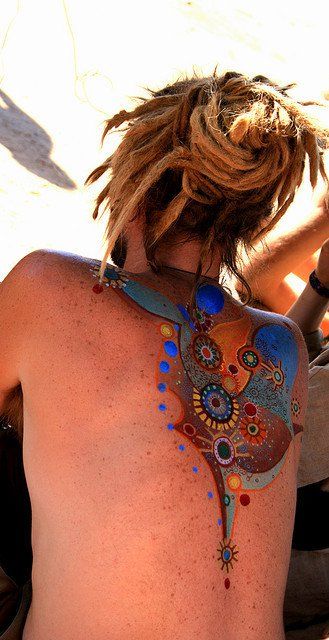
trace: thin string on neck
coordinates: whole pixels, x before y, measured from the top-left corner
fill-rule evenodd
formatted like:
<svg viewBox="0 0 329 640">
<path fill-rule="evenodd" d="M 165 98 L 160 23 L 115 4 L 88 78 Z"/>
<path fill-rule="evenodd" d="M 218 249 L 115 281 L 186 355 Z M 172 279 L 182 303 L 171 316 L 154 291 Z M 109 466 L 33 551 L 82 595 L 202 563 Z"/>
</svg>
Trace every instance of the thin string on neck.
<svg viewBox="0 0 329 640">
<path fill-rule="evenodd" d="M 166 269 L 170 269 L 176 271 L 178 271 L 182 273 L 191 275 L 195 276 L 195 272 L 179 268 L 168 265 L 162 265 L 161 268 Z M 206 278 L 210 280 L 215 280 L 217 283 L 219 279 L 218 277 L 218 279 L 214 277 L 207 276 L 202 274 L 201 277 L 202 278 Z"/>
</svg>

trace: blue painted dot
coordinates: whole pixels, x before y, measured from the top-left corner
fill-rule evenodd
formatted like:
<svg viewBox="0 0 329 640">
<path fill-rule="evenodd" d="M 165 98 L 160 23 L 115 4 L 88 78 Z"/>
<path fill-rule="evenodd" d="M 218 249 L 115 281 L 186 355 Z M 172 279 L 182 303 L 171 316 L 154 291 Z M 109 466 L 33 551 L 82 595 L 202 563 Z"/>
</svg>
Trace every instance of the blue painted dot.
<svg viewBox="0 0 329 640">
<path fill-rule="evenodd" d="M 188 312 L 186 308 L 181 304 L 177 304 L 177 307 L 181 313 L 184 318 L 189 321 L 190 319 L 189 313 Z"/>
<path fill-rule="evenodd" d="M 174 357 L 176 356 L 178 352 L 178 348 L 175 342 L 168 340 L 164 342 L 164 347 L 166 354 L 170 356 L 170 357 Z"/>
<path fill-rule="evenodd" d="M 179 450 L 184 451 L 185 450 L 185 446 L 182 444 L 181 444 L 178 446 Z"/>
<path fill-rule="evenodd" d="M 159 410 L 161 411 L 165 411 L 167 407 L 166 406 L 166 405 L 161 403 L 161 404 L 158 405 Z"/>
<path fill-rule="evenodd" d="M 179 324 L 174 324 L 174 328 L 178 333 L 179 329 Z"/>
<path fill-rule="evenodd" d="M 230 560 L 231 556 L 231 553 L 229 549 L 225 549 L 223 553 L 223 559 L 226 561 Z"/>
<path fill-rule="evenodd" d="M 193 468 L 193 472 L 196 473 L 198 472 L 198 469 L 195 465 Z"/>
<path fill-rule="evenodd" d="M 213 493 L 210 491 L 208 491 L 208 494 L 207 494 L 209 498 L 213 498 Z"/>
<path fill-rule="evenodd" d="M 222 524 L 222 519 L 218 518 L 217 522 L 220 527 Z"/>
<path fill-rule="evenodd" d="M 164 383 L 159 383 L 158 385 L 158 389 L 160 392 L 164 392 L 166 389 L 166 384 Z"/>
<path fill-rule="evenodd" d="M 168 362 L 163 360 L 163 361 L 160 362 L 159 367 L 161 372 L 166 373 L 169 371 L 170 367 L 169 363 Z"/>
<path fill-rule="evenodd" d="M 174 428 L 174 424 L 170 423 L 167 425 L 167 427 L 169 430 L 173 430 Z"/>
<path fill-rule="evenodd" d="M 204 285 L 200 285 L 196 293 L 196 301 L 198 306 L 200 310 L 204 310 L 207 314 L 213 315 L 219 313 L 222 309 L 224 305 L 224 297 L 222 292 L 219 287 L 213 286 L 215 285 L 205 284 Z"/>
</svg>

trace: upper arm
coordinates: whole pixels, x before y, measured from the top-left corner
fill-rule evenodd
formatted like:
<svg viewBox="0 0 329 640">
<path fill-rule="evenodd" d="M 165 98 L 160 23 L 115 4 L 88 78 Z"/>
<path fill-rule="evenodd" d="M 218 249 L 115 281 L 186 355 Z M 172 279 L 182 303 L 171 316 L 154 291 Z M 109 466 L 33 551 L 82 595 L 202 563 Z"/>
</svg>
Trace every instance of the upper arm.
<svg viewBox="0 0 329 640">
<path fill-rule="evenodd" d="M 319 249 L 328 236 L 329 226 L 328 211 L 325 205 L 324 196 L 318 200 L 311 210 L 302 214 L 292 215 L 295 204 L 285 215 L 283 219 L 257 244 L 250 260 L 245 256 L 245 266 L 242 272 L 250 284 L 261 292 L 266 292 L 268 287 L 276 287 L 289 273 L 294 272 L 295 264 L 301 264 L 315 252 Z"/>
<path fill-rule="evenodd" d="M 1 412 L 6 400 L 11 393 L 20 383 L 20 372 L 25 343 L 28 338 L 31 317 L 35 311 L 36 292 L 38 277 L 38 268 L 42 259 L 42 252 L 33 252 L 25 257 L 14 267 L 0 284 L 0 410 Z"/>
</svg>

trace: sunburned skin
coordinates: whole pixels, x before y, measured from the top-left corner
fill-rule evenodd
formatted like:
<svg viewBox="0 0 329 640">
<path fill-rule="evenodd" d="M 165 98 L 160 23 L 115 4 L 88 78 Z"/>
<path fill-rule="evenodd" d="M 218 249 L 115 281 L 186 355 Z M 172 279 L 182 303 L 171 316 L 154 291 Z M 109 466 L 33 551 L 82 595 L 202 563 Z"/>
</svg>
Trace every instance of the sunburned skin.
<svg viewBox="0 0 329 640">
<path fill-rule="evenodd" d="M 23 640 L 223 640 L 284 640 L 283 602 L 290 555 L 296 492 L 296 477 L 307 392 L 307 355 L 300 331 L 291 320 L 242 305 L 213 279 L 203 278 L 198 290 L 196 314 L 186 307 L 194 275 L 120 271 L 108 264 L 105 283 L 98 280 L 99 262 L 70 254 L 38 252 L 26 257 L 8 276 L 2 286 L 2 396 L 20 383 L 24 400 L 23 461 L 32 510 L 33 596 L 23 632 Z"/>
<path fill-rule="evenodd" d="M 229 589 L 242 554 L 253 556 L 248 548 L 239 549 L 234 540 L 234 532 L 240 509 L 249 507 L 254 491 L 264 491 L 274 482 L 283 467 L 289 447 L 295 435 L 303 429 L 303 380 L 305 373 L 301 368 L 295 336 L 289 322 L 281 318 L 277 322 L 267 314 L 249 309 L 249 314 L 243 313 L 243 307 L 226 304 L 227 298 L 222 288 L 205 282 L 199 285 L 196 297 L 197 308 L 194 314 L 180 304 L 175 304 L 162 294 L 128 277 L 126 273 L 113 266 L 107 266 L 102 283 L 98 282 L 93 288 L 95 294 L 100 295 L 109 287 L 159 318 L 158 330 L 162 338 L 162 346 L 154 363 L 156 391 L 159 395 L 158 409 L 163 415 L 163 426 L 170 431 L 177 431 L 195 446 L 196 459 L 190 474 L 199 474 L 200 454 L 210 467 L 214 482 L 205 496 L 206 500 L 216 500 L 218 504 L 218 517 L 216 523 L 219 533 L 216 561 L 223 576 L 225 588 Z M 166 414 L 169 395 L 174 394 L 180 405 L 180 412 L 170 421 Z M 99 279 L 99 264 L 92 267 L 93 275 Z M 183 452 L 186 446 L 180 443 L 179 448 Z"/>
</svg>

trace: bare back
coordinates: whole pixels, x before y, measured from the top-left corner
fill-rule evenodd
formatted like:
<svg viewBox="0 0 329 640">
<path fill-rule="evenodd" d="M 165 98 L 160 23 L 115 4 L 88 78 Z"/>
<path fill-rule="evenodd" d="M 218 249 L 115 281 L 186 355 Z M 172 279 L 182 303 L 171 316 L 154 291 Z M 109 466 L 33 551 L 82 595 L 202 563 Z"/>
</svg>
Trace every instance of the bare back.
<svg viewBox="0 0 329 640">
<path fill-rule="evenodd" d="M 295 500 L 297 464 L 305 398 L 305 362 L 300 360 L 298 338 L 294 325 L 279 316 L 249 309 L 235 302 L 221 287 L 205 282 L 197 293 L 198 313 L 190 316 L 185 306 L 190 293 L 186 283 L 176 278 L 147 278 L 108 268 L 106 284 L 101 291 L 95 278 L 95 262 L 56 255 L 39 256 L 42 267 L 30 266 L 29 295 L 35 298 L 30 307 L 19 371 L 24 397 L 24 465 L 32 505 L 33 599 L 24 630 L 23 640 L 172 640 L 236 640 L 283 640 L 282 605 L 289 560 Z"/>
</svg>

